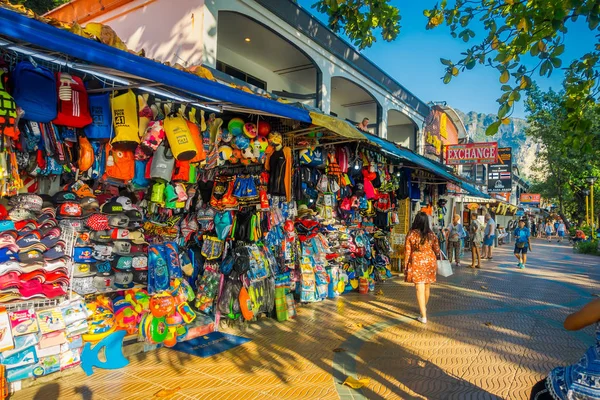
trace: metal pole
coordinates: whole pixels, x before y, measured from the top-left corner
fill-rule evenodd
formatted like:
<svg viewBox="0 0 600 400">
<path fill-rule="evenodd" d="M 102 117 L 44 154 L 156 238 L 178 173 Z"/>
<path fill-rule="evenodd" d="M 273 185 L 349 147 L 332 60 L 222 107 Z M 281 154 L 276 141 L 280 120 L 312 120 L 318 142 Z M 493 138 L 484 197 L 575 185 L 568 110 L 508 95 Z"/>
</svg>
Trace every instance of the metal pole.
<svg viewBox="0 0 600 400">
<path fill-rule="evenodd" d="M 595 225 L 595 221 L 594 204 L 594 185 L 592 182 L 591 187 L 591 196 L 590 200 L 591 206 L 590 204 L 591 211 L 592 231 L 592 237 L 595 237 L 595 228 L 594 230 Z"/>
<path fill-rule="evenodd" d="M 586 219 L 586 223 L 589 227 L 590 224 L 589 217 L 589 207 L 588 205 L 589 197 L 587 194 L 585 197 Z"/>
</svg>

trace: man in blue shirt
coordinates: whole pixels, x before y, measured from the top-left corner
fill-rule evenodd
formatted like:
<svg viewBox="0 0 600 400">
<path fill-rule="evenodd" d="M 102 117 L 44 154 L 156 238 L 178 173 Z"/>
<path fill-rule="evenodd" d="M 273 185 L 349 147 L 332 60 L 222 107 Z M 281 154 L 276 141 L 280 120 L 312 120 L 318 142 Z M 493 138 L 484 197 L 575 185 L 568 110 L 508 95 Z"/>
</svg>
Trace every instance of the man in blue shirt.
<svg viewBox="0 0 600 400">
<path fill-rule="evenodd" d="M 522 219 L 519 222 L 517 227 L 514 232 L 515 242 L 515 246 L 514 253 L 516 257 L 519 261 L 517 268 L 524 269 L 527 261 L 527 253 L 529 248 L 530 232 L 529 228 L 525 227 L 526 221 Z"/>
</svg>

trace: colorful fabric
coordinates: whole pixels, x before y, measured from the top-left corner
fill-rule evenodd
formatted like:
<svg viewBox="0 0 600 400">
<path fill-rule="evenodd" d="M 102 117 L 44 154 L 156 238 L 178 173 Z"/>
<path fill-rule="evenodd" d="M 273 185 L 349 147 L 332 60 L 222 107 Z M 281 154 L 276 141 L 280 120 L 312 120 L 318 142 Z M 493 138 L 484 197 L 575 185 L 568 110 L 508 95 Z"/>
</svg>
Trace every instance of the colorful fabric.
<svg viewBox="0 0 600 400">
<path fill-rule="evenodd" d="M 600 324 L 596 325 L 596 343 L 588 349 L 581 359 L 576 363 L 572 365 L 564 367 L 558 367 L 551 371 L 546 380 L 546 384 L 553 398 L 559 400 L 575 399 L 584 400 L 600 399 Z"/>
</svg>

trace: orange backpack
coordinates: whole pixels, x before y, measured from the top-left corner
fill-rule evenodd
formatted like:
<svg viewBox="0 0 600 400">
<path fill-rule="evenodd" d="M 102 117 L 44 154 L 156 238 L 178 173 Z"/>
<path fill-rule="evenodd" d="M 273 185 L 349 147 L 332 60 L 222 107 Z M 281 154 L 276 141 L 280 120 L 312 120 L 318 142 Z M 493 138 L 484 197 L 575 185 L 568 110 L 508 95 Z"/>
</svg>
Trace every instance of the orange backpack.
<svg viewBox="0 0 600 400">
<path fill-rule="evenodd" d="M 110 144 L 106 144 L 106 165 L 104 179 L 113 179 L 127 182 L 132 180 L 135 175 L 135 161 L 134 152 L 130 150 L 118 149 L 113 148 Z"/>
</svg>

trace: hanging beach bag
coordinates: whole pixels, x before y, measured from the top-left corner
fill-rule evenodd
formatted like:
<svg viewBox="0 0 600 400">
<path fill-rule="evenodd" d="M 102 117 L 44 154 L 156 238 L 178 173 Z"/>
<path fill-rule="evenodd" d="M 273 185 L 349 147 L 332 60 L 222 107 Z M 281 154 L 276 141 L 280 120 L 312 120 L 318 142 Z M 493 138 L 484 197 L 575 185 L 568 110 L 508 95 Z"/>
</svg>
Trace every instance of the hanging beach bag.
<svg viewBox="0 0 600 400">
<path fill-rule="evenodd" d="M 134 150 L 136 146 L 140 143 L 139 132 L 139 125 L 138 104 L 137 99 L 133 91 L 129 90 L 125 93 L 120 95 L 113 96 L 111 100 L 112 112 L 115 135 L 111 142 L 112 146 L 115 148 Z"/>
<path fill-rule="evenodd" d="M 127 183 L 133 179 L 135 175 L 135 160 L 133 151 L 124 149 L 115 149 L 110 144 L 106 144 L 106 157 L 105 178 L 118 180 Z"/>
<path fill-rule="evenodd" d="M 190 160 L 191 163 L 195 163 L 200 162 L 206 159 L 206 153 L 204 147 L 203 141 L 203 137 L 197 124 L 189 121 L 186 121 L 191 134 L 191 137 L 197 152 L 195 157 Z"/>
<path fill-rule="evenodd" d="M 157 149 L 160 144 L 164 141 L 165 137 L 163 122 L 162 120 L 150 122 L 142 139 L 140 144 L 140 148 L 146 155 L 151 156 Z"/>
<path fill-rule="evenodd" d="M 150 172 L 149 179 L 158 179 L 167 182 L 171 180 L 172 175 L 175 163 L 175 158 L 174 158 L 170 148 L 166 146 L 165 142 L 160 144 L 151 160 L 150 168 Z"/>
<path fill-rule="evenodd" d="M 207 260 L 213 260 L 221 257 L 224 247 L 224 241 L 219 240 L 219 238 L 215 236 L 209 236 L 205 235 L 203 238 L 203 241 L 201 253 Z"/>
<path fill-rule="evenodd" d="M 93 140 L 108 140 L 111 138 L 112 126 L 112 116 L 111 109 L 110 94 L 106 93 L 107 94 L 91 94 L 88 98 L 89 105 L 92 122 L 84 128 L 84 132 L 87 138 Z"/>
<path fill-rule="evenodd" d="M 56 118 L 57 114 L 57 92 L 55 75 L 49 69 L 34 65 L 27 61 L 21 61 L 15 68 L 12 74 L 13 84 L 13 97 L 16 103 L 24 112 L 23 118 L 37 122 L 50 122 Z"/>
<path fill-rule="evenodd" d="M 190 178 L 190 162 L 186 161 L 175 160 L 175 164 L 171 180 L 173 182 L 189 182 Z"/>
<path fill-rule="evenodd" d="M 56 81 L 58 96 L 58 111 L 57 116 L 52 123 L 58 125 L 76 128 L 82 128 L 92 123 L 92 119 L 89 109 L 88 97 L 86 89 L 81 78 L 65 73 L 61 72 L 56 74 Z"/>
<path fill-rule="evenodd" d="M 196 145 L 192 138 L 192 136 L 186 120 L 182 117 L 178 115 L 170 115 L 165 119 L 164 124 L 165 133 L 173 154 L 177 160 L 188 161 L 194 158 L 197 154 Z"/>
<path fill-rule="evenodd" d="M 5 84 L 7 81 L 6 77 L 8 73 L 7 69 L 0 67 L 0 135 L 4 135 L 15 140 L 18 139 L 19 134 L 19 130 L 17 129 L 16 122 L 17 117 L 16 104 L 12 96 L 7 92 Z"/>
<path fill-rule="evenodd" d="M 150 184 L 150 180 L 146 178 L 145 173 L 146 175 L 146 171 L 148 160 L 135 160 L 135 170 L 134 177 L 132 182 L 135 188 L 143 189 L 148 188 Z"/>
</svg>

